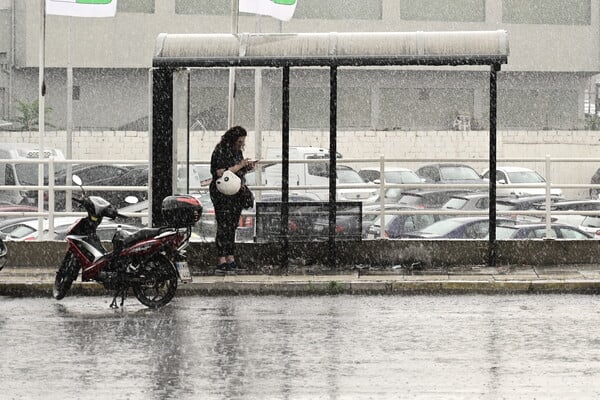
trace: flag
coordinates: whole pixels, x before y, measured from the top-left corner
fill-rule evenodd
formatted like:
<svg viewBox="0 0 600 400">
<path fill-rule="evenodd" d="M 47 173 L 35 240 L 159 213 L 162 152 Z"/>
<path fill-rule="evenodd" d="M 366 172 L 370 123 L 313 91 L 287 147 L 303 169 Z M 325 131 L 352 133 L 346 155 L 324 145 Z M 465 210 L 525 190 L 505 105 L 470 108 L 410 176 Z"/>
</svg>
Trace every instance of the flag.
<svg viewBox="0 0 600 400">
<path fill-rule="evenodd" d="M 117 0 L 46 0 L 46 15 L 58 15 L 80 17 L 115 17 L 117 5 Z"/>
<path fill-rule="evenodd" d="M 239 11 L 244 12 L 270 16 L 283 21 L 289 21 L 292 17 L 296 8 L 297 0 L 239 0 Z"/>
</svg>

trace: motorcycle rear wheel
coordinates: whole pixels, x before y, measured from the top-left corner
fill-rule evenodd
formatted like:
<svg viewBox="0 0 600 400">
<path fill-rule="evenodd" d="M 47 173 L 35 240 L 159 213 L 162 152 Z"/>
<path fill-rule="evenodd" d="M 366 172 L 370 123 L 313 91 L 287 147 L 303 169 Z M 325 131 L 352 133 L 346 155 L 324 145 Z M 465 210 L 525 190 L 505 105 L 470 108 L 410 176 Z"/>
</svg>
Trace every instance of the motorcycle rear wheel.
<svg viewBox="0 0 600 400">
<path fill-rule="evenodd" d="M 53 290 L 53 297 L 58 300 L 64 298 L 69 290 L 73 282 L 77 277 L 79 272 L 80 266 L 75 256 L 72 252 L 67 252 L 60 267 L 59 268 L 56 274 Z"/>
<path fill-rule="evenodd" d="M 159 254 L 149 261 L 139 266 L 140 275 L 144 278 L 144 283 L 137 283 L 132 286 L 136 298 L 143 304 L 151 308 L 158 308 L 163 306 L 170 302 L 174 296 L 177 288 L 178 278 L 175 267 L 169 259 L 163 255 Z"/>
</svg>

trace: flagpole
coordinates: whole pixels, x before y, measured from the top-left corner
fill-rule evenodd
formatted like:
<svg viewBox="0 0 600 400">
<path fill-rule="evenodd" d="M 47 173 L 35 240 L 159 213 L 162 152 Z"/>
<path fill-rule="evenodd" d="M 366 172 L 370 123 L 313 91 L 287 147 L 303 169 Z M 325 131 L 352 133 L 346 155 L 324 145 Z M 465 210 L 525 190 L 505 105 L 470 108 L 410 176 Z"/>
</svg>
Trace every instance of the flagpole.
<svg viewBox="0 0 600 400">
<path fill-rule="evenodd" d="M 73 70 L 71 60 L 71 23 L 72 17 L 68 16 L 67 50 L 67 96 L 66 100 L 67 108 L 66 135 L 66 156 L 69 161 L 73 158 L 72 149 L 72 141 L 73 119 L 72 115 L 73 101 Z M 72 165 L 73 164 L 69 163 L 66 166 L 66 184 L 70 185 L 71 181 Z M 66 192 L 66 211 L 72 211 L 71 192 L 70 190 Z"/>
<path fill-rule="evenodd" d="M 235 68 L 231 67 L 229 70 L 229 76 L 228 99 L 228 116 L 227 129 L 233 126 L 234 115 L 235 109 L 235 77 L 236 79 L 235 72 L 236 74 Z M 232 34 L 237 35 L 238 31 L 239 7 L 239 0 L 232 0 L 232 13 L 231 30 Z"/>
<path fill-rule="evenodd" d="M 40 162 L 44 157 L 44 141 L 45 119 L 45 76 L 44 72 L 45 66 L 45 30 L 46 20 L 45 16 L 46 12 L 45 7 L 45 0 L 41 0 L 40 16 L 39 51 L 39 83 L 38 116 L 39 152 L 39 156 Z M 43 187 L 44 181 L 44 166 L 41 161 L 38 165 L 38 185 Z M 39 189 L 38 192 L 38 210 L 41 214 L 44 210 L 44 201 L 43 190 Z M 38 232 L 43 232 L 43 220 L 40 216 L 38 219 Z M 42 236 L 40 233 L 37 239 L 41 240 Z M 53 221 L 49 221 L 51 224 Z"/>
</svg>

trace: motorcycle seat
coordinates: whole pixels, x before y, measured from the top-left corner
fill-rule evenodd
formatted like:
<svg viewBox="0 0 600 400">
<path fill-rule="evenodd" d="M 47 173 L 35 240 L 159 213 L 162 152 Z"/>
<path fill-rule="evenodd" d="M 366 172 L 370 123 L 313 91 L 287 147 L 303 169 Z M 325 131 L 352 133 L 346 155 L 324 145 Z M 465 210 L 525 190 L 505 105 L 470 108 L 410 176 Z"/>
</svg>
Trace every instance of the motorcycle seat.
<svg viewBox="0 0 600 400">
<path fill-rule="evenodd" d="M 165 230 L 161 228 L 144 228 L 123 238 L 123 244 L 124 248 L 129 246 L 139 241 L 154 237 L 160 233 Z"/>
</svg>

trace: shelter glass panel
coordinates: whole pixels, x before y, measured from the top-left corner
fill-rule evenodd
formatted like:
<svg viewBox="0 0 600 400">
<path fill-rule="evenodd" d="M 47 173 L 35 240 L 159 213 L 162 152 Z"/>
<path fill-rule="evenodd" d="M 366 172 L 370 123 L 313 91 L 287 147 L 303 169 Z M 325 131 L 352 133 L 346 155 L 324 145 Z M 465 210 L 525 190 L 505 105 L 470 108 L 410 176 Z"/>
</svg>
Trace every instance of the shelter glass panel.
<svg viewBox="0 0 600 400">
<path fill-rule="evenodd" d="M 502 5 L 502 20 L 504 23 L 523 24 L 540 24 L 563 25 L 591 25 L 591 5 L 590 0 L 503 0 Z"/>
<path fill-rule="evenodd" d="M 485 0 L 400 0 L 400 11 L 401 19 L 405 20 L 428 21 L 443 21 L 466 22 L 485 22 Z"/>
<path fill-rule="evenodd" d="M 578 93 L 576 89 L 571 90 L 565 89 L 547 89 L 543 90 L 533 89 L 498 89 L 498 126 L 504 129 L 524 129 L 529 128 L 540 129 L 576 129 L 577 123 L 575 116 L 577 115 Z"/>
<path fill-rule="evenodd" d="M 455 129 L 453 125 L 458 115 L 470 114 L 474 104 L 474 91 L 470 89 L 455 89 L 433 88 L 428 89 L 410 88 L 382 88 L 380 104 L 386 104 L 381 109 L 378 129 L 399 129 L 403 130 L 420 129 Z"/>
</svg>

